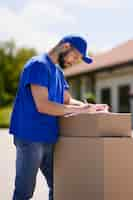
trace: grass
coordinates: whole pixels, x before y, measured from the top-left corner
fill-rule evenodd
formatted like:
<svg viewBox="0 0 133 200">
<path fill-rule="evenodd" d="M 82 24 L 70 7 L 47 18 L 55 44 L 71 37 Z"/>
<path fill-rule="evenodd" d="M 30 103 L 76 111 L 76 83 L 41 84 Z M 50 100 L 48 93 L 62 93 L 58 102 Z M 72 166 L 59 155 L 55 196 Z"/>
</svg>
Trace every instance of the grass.
<svg viewBox="0 0 133 200">
<path fill-rule="evenodd" d="M 0 108 L 0 128 L 8 128 L 9 126 L 10 119 L 10 115 L 12 110 L 12 106 L 11 105 L 9 106 Z"/>
</svg>

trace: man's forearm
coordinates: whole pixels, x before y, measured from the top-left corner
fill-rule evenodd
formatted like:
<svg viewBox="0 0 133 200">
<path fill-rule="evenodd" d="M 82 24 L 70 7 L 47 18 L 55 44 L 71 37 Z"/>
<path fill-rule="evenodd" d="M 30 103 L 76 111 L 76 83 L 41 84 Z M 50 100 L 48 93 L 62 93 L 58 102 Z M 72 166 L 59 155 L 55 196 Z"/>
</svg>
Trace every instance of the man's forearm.
<svg viewBox="0 0 133 200">
<path fill-rule="evenodd" d="M 62 116 L 66 114 L 68 114 L 74 112 L 75 112 L 75 110 L 79 108 L 79 106 L 73 105 L 69 105 L 56 103 L 51 101 L 46 101 L 44 102 L 40 105 L 38 107 L 38 112 L 45 114 L 47 114 L 55 116 Z"/>
</svg>

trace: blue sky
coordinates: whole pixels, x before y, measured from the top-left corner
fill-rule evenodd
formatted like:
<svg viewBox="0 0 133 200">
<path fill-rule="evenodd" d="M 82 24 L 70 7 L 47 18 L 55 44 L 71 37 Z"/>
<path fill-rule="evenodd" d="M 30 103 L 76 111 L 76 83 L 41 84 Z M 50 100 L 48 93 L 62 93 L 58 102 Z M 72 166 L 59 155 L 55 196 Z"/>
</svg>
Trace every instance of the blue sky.
<svg viewBox="0 0 133 200">
<path fill-rule="evenodd" d="M 21 1 L 15 0 L 0 0 L 0 40 L 7 40 L 13 37 L 19 46 L 26 45 L 24 46 L 35 47 L 40 52 L 49 50 L 52 47 L 66 34 L 78 34 L 85 37 L 88 42 L 88 50 L 98 51 L 102 51 L 111 48 L 128 40 L 133 38 L 133 27 L 132 23 L 133 15 L 133 2 L 130 0 L 123 1 L 123 0 L 73 0 L 74 1 L 68 0 L 25 0 Z"/>
</svg>

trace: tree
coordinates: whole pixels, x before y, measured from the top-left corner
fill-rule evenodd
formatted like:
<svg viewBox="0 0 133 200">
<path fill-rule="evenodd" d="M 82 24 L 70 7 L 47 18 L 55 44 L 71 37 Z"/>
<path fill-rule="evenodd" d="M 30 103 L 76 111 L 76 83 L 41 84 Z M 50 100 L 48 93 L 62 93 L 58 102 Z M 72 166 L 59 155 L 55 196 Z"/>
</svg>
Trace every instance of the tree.
<svg viewBox="0 0 133 200">
<path fill-rule="evenodd" d="M 12 40 L 4 42 L 0 42 L 0 105 L 3 106 L 8 104 L 12 102 L 16 93 L 17 88 L 18 84 L 19 76 L 22 68 L 25 62 L 31 57 L 37 54 L 38 53 L 34 50 L 36 49 L 20 48 L 16 48 L 16 45 L 14 41 Z"/>
</svg>

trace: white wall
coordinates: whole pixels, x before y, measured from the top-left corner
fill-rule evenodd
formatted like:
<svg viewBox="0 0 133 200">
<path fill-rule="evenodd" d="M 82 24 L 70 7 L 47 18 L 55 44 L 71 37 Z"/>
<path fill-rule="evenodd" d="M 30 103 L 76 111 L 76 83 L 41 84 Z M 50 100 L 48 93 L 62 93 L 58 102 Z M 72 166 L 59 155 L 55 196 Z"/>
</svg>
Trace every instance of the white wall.
<svg viewBox="0 0 133 200">
<path fill-rule="evenodd" d="M 129 85 L 132 91 L 133 91 L 133 72 L 132 72 L 125 74 L 126 75 L 120 73 L 119 75 L 117 72 L 117 76 L 115 73 L 113 73 L 109 76 L 108 74 L 108 77 L 104 76 L 104 78 L 103 78 L 99 76 L 99 78 L 97 75 L 96 84 L 96 99 L 98 103 L 101 103 L 101 97 L 100 95 L 101 89 L 106 88 L 107 88 L 107 87 L 111 89 L 111 97 L 112 111 L 114 112 L 118 112 L 118 87 L 124 85 Z M 133 114 L 133 104 L 132 102 L 131 111 Z"/>
</svg>

